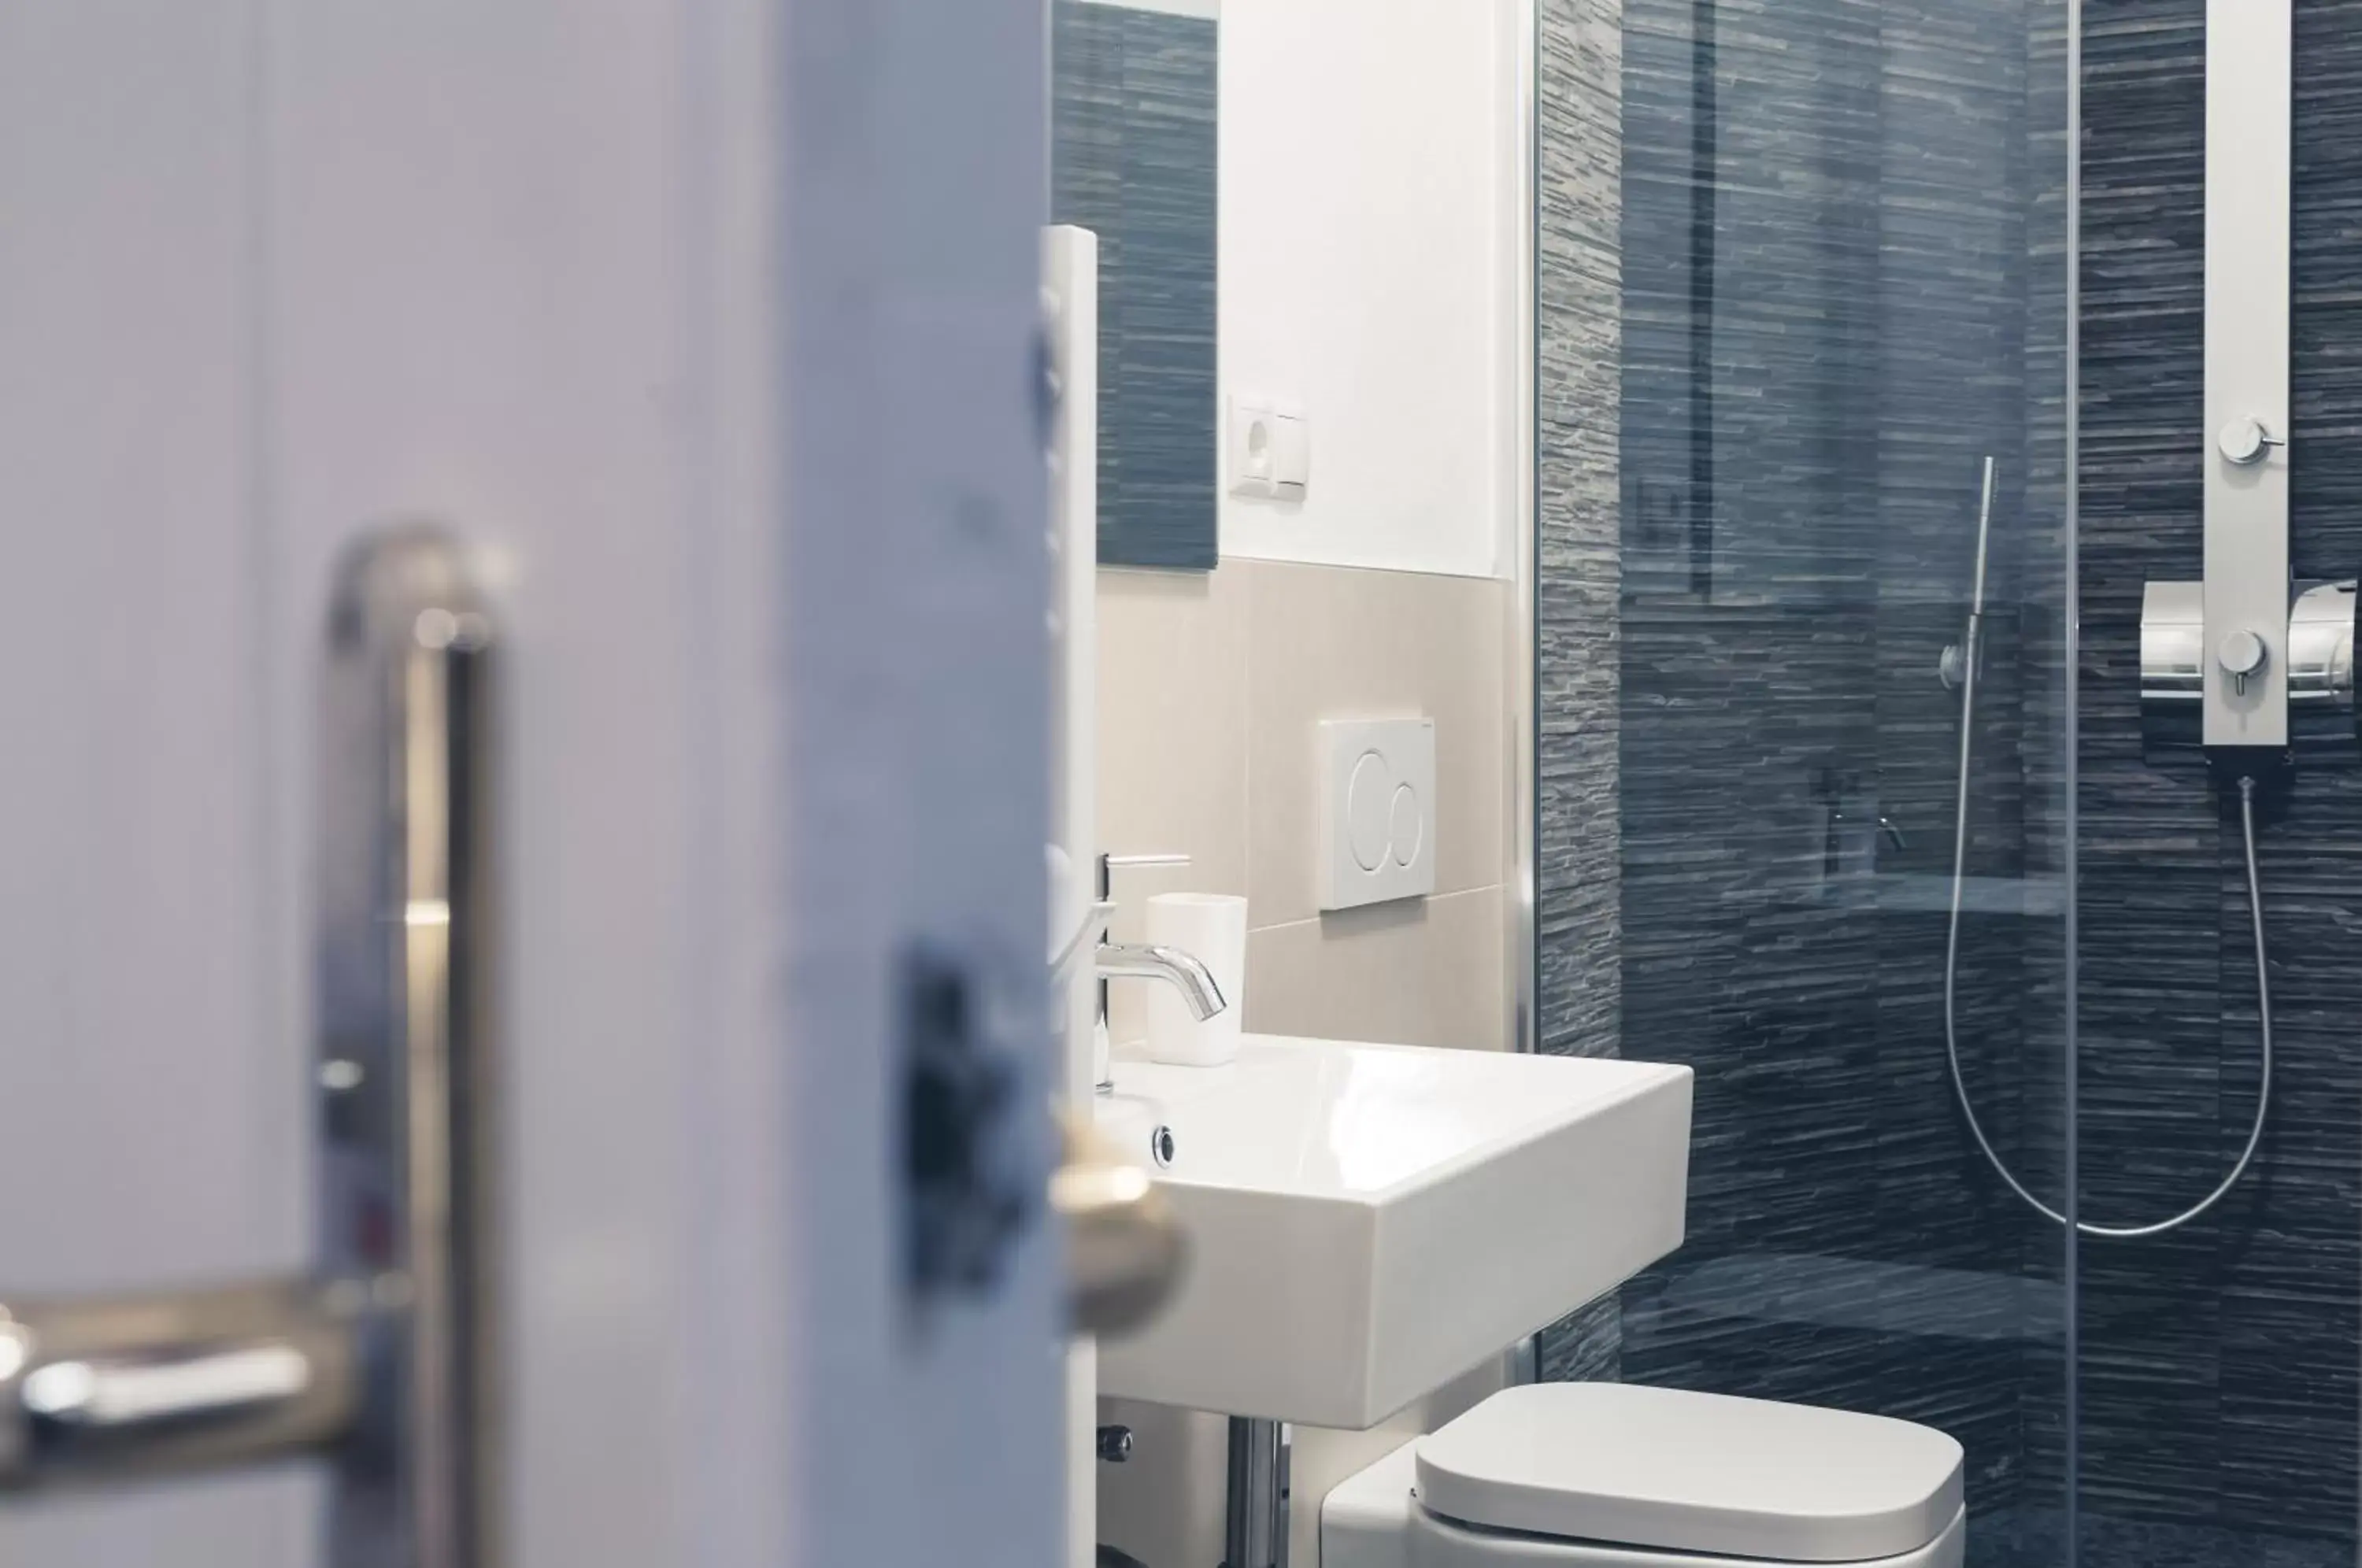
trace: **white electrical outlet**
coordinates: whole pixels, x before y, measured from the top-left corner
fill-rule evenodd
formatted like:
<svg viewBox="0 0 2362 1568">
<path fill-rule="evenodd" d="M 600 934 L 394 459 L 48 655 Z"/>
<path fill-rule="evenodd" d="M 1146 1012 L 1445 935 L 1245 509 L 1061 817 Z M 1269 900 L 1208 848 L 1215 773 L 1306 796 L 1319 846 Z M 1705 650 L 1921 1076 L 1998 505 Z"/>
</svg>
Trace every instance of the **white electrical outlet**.
<svg viewBox="0 0 2362 1568">
<path fill-rule="evenodd" d="M 1263 396 L 1232 393 L 1229 398 L 1226 416 L 1225 461 L 1228 491 L 1233 496 L 1301 502 L 1309 488 L 1309 424 L 1300 405 Z"/>
<path fill-rule="evenodd" d="M 1308 488 L 1309 464 L 1309 424 L 1299 407 L 1280 403 L 1273 409 L 1273 493 L 1279 501 L 1301 502 L 1305 498 Z"/>
<path fill-rule="evenodd" d="M 1319 908 L 1330 911 L 1431 893 L 1435 887 L 1435 725 L 1430 718 L 1374 721 L 1324 721 L 1319 726 L 1322 801 Z"/>
<path fill-rule="evenodd" d="M 1231 398 L 1228 417 L 1228 478 L 1230 491 L 1233 496 L 1267 498 L 1276 494 L 1278 450 L 1275 415 L 1268 400 L 1234 395 Z"/>
</svg>

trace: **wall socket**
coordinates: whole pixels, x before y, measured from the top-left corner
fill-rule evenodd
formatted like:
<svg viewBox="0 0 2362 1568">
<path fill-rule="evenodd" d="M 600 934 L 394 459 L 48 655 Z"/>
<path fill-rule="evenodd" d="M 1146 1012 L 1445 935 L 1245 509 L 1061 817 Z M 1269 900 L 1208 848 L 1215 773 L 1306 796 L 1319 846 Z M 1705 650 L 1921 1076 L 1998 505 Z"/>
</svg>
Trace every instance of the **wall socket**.
<svg viewBox="0 0 2362 1568">
<path fill-rule="evenodd" d="M 1303 500 L 1308 487 L 1309 456 L 1309 423 L 1298 404 L 1264 397 L 1233 394 L 1230 399 L 1226 420 L 1229 491 L 1235 496 L 1291 502 Z"/>
</svg>

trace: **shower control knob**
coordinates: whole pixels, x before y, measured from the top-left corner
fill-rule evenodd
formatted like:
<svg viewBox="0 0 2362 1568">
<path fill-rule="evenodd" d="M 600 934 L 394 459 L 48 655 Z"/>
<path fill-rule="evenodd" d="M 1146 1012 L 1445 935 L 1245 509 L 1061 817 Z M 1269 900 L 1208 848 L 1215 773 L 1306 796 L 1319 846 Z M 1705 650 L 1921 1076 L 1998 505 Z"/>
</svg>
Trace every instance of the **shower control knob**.
<svg viewBox="0 0 2362 1568">
<path fill-rule="evenodd" d="M 1938 668 L 1939 680 L 1947 690 L 1955 690 L 1959 689 L 1968 672 L 1967 649 L 1959 642 L 1946 645 L 1939 657 Z"/>
<path fill-rule="evenodd" d="M 2241 629 L 2225 635 L 2218 648 L 2218 662 L 2223 669 L 2233 678 L 2235 691 L 2244 696 L 2248 679 L 2263 668 L 2268 659 L 2268 648 L 2262 638 L 2250 630 Z"/>
<path fill-rule="evenodd" d="M 2285 446 L 2285 439 L 2274 436 L 2265 422 L 2252 415 L 2233 419 L 2224 426 L 2217 436 L 2218 449 L 2225 459 L 2235 466 L 2253 466 L 2264 460 L 2271 447 Z"/>
</svg>

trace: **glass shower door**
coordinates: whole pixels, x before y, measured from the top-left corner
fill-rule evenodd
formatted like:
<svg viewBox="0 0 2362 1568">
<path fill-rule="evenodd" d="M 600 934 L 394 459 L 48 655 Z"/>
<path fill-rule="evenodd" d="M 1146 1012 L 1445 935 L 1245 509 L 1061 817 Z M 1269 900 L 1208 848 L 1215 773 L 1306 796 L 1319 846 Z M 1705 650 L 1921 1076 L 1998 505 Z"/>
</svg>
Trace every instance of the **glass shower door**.
<svg viewBox="0 0 2362 1568">
<path fill-rule="evenodd" d="M 2064 1230 L 2023 1202 L 2009 1182 L 2062 1206 L 2070 1165 L 2069 638 L 2067 6 L 2044 0 L 1625 0 L 1613 55 L 1596 46 L 1609 11 L 1552 0 L 1541 6 L 1538 132 L 1538 1012 L 1542 1049 L 1684 1061 L 1698 1070 L 1689 1241 L 1677 1255 L 1544 1338 L 1546 1375 L 1606 1377 L 1892 1414 L 1948 1430 L 1967 1447 L 1971 1561 L 1981 1568 L 2051 1568 L 2069 1560 L 2070 1250 Z"/>
<path fill-rule="evenodd" d="M 2349 711 L 2325 756 L 2299 719 L 2294 767 L 2257 791 L 2251 839 L 2237 778 L 2143 734 L 2143 595 L 2200 575 L 2210 445 L 2205 403 L 2210 113 L 2290 119 L 2293 149 L 2290 419 L 2290 563 L 2298 583 L 2349 584 L 2362 556 L 2362 299 L 2354 287 L 2354 214 L 2362 210 L 2362 32 L 2333 0 L 2293 6 L 2293 92 L 2210 60 L 2209 23 L 2278 30 L 2290 9 L 2267 0 L 1540 0 L 1537 95 L 1537 1012 L 1540 1049 L 1686 1061 L 1698 1070 L 1690 1239 L 1678 1254 L 1545 1337 L 1547 1375 L 1620 1378 L 1884 1413 L 1945 1429 L 1967 1448 L 1970 1562 L 1989 1568 L 2342 1568 L 2356 1562 L 2362 1473 L 2362 783 Z"/>
</svg>

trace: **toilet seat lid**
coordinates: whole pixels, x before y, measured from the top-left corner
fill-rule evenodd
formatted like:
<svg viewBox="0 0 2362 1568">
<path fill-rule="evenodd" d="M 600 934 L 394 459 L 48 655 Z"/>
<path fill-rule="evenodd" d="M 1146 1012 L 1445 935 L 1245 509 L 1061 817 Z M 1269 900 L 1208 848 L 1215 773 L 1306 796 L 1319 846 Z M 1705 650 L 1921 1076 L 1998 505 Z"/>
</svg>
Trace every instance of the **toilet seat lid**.
<svg viewBox="0 0 2362 1568">
<path fill-rule="evenodd" d="M 1472 1525 L 1557 1538 L 1698 1553 L 1812 1562 L 1853 1562 L 1907 1554 L 1936 1540 L 1961 1509 L 1963 1450 L 1954 1439 L 1926 1427 L 1880 1417 L 1685 1391 L 1609 1384 L 1552 1384 L 1508 1388 L 1418 1443 L 1416 1488 L 1428 1511 Z"/>
</svg>

